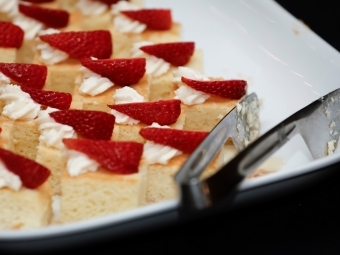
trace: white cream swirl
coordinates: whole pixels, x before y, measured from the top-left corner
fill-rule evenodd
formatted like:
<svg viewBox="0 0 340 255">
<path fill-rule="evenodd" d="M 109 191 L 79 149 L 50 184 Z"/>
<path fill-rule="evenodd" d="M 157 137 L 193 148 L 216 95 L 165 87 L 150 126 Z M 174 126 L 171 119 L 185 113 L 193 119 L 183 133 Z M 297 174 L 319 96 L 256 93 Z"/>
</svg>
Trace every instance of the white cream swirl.
<svg viewBox="0 0 340 255">
<path fill-rule="evenodd" d="M 100 75 L 93 72 L 87 68 L 82 66 L 80 69 L 81 74 L 82 72 L 83 80 L 79 88 L 79 91 L 84 94 L 89 94 L 87 95 L 95 96 L 105 91 L 115 85 L 112 81 L 105 77 L 100 76 Z"/>
<path fill-rule="evenodd" d="M 8 17 L 12 18 L 18 14 L 18 0 L 0 0 L 0 12 L 2 13 L 6 13 Z"/>
<path fill-rule="evenodd" d="M 67 170 L 70 176 L 76 176 L 89 172 L 95 172 L 98 168 L 101 165 L 94 160 L 93 160 L 83 153 L 73 150 L 68 150 L 64 151 L 64 156 L 68 157 L 67 164 Z"/>
<path fill-rule="evenodd" d="M 144 97 L 131 87 L 126 86 L 120 89 L 117 89 L 113 97 L 115 104 L 120 104 L 138 102 L 144 102 Z M 140 120 L 136 120 L 128 116 L 113 109 L 112 108 L 111 112 L 115 117 L 115 121 L 116 123 L 133 125 L 134 124 L 138 124 Z"/>
<path fill-rule="evenodd" d="M 4 187 L 7 187 L 13 190 L 17 191 L 21 188 L 22 184 L 20 177 L 8 170 L 4 164 L 3 164 L 0 159 L 0 189 Z"/>
<path fill-rule="evenodd" d="M 48 65 L 53 65 L 57 63 L 59 63 L 67 59 L 69 56 L 68 54 L 51 46 L 47 43 L 41 43 L 36 46 L 37 50 L 40 50 L 40 55 L 39 60 L 45 64 Z"/>
<path fill-rule="evenodd" d="M 202 74 L 197 70 L 191 68 L 185 67 L 178 67 L 173 73 L 173 82 L 178 83 L 179 83 L 179 87 L 178 89 L 174 91 L 175 95 L 174 99 L 179 99 L 183 103 L 187 105 L 191 105 L 204 103 L 210 96 L 209 94 L 199 91 L 196 90 L 188 86 L 181 82 L 181 77 L 185 77 L 190 79 L 207 81 L 209 78 Z"/>
<path fill-rule="evenodd" d="M 64 138 L 76 138 L 77 136 L 73 128 L 73 127 L 56 122 L 49 114 L 50 113 L 59 110 L 54 108 L 49 107 L 44 110 L 40 111 L 37 118 L 35 122 L 39 125 L 38 128 L 40 132 L 39 141 L 45 145 L 49 147 L 53 147 L 59 149 L 65 148 L 62 140 Z"/>
<path fill-rule="evenodd" d="M 61 31 L 53 28 L 48 28 L 46 29 L 40 30 L 38 33 L 39 37 L 41 35 L 45 35 L 57 33 L 61 33 L 59 32 Z"/>
<path fill-rule="evenodd" d="M 24 39 L 28 40 L 32 40 L 33 39 L 37 36 L 39 31 L 43 29 L 45 27 L 43 23 L 40 22 L 31 18 L 23 16 L 24 15 L 18 15 L 13 19 L 13 23 L 23 29 L 24 33 Z"/>
<path fill-rule="evenodd" d="M 134 58 L 143 57 L 147 58 L 149 55 L 144 52 L 145 51 L 140 50 L 140 47 L 145 46 L 152 45 L 155 43 L 148 41 L 141 41 L 133 43 L 131 50 L 131 57 Z"/>
<path fill-rule="evenodd" d="M 4 102 L 5 106 L 3 107 L 2 114 L 7 117 L 14 120 L 19 119 L 23 119 L 27 120 L 36 118 L 38 113 L 40 110 L 41 105 L 34 102 L 31 98 L 29 94 L 22 91 L 19 85 L 7 84 L 0 87 L 0 100 Z"/>
<path fill-rule="evenodd" d="M 147 27 L 146 25 L 136 20 L 132 20 L 129 18 L 122 15 L 118 15 L 120 16 L 116 16 L 113 20 L 113 25 L 116 30 L 122 33 L 130 33 L 139 34 L 143 32 Z"/>
<path fill-rule="evenodd" d="M 0 73 L 0 86 L 3 85 L 5 85 L 11 83 L 11 82 L 10 78 L 5 75 L 1 72 Z"/>
<path fill-rule="evenodd" d="M 169 146 L 167 146 L 155 143 L 151 141 L 146 141 L 143 148 L 143 157 L 147 160 L 149 164 L 159 163 L 162 164 L 166 164 L 174 157 L 178 155 L 182 154 L 182 152 Z"/>
<path fill-rule="evenodd" d="M 153 45 L 153 43 L 152 42 L 144 41 L 140 41 L 142 42 L 138 42 L 134 43 L 131 49 L 132 57 L 142 57 L 146 58 L 146 73 L 151 76 L 154 77 L 158 77 L 168 72 L 170 68 L 170 63 L 169 63 L 162 59 L 151 55 L 147 54 L 141 50 L 140 51 L 140 47 L 149 45 Z"/>
<path fill-rule="evenodd" d="M 78 0 L 76 7 L 81 11 L 83 15 L 97 15 L 95 16 L 102 14 L 106 11 L 108 10 L 108 6 L 105 4 L 98 1 L 84 0 Z"/>
<path fill-rule="evenodd" d="M 140 7 L 130 2 L 126 1 L 119 1 L 115 4 L 112 4 L 111 7 L 111 12 L 113 15 L 117 15 L 120 14 L 121 11 L 134 10 L 139 10 L 140 8 Z"/>
<path fill-rule="evenodd" d="M 197 70 L 196 69 L 183 66 L 181 66 L 176 69 L 176 70 L 173 71 L 173 82 L 179 83 L 180 82 L 182 77 L 186 77 L 187 78 L 196 80 L 209 81 L 209 78 Z"/>
</svg>

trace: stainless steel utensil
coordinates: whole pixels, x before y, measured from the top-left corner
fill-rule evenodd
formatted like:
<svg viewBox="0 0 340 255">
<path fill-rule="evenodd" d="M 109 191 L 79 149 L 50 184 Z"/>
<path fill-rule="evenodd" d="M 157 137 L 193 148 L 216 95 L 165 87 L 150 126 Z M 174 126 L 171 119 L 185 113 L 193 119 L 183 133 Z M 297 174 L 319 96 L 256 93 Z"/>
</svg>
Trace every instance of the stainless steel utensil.
<svg viewBox="0 0 340 255">
<path fill-rule="evenodd" d="M 231 190 L 271 155 L 297 134 L 302 136 L 314 159 L 325 157 L 335 149 L 338 143 L 340 126 L 340 89 L 338 89 L 322 97 L 295 113 L 253 141 L 247 146 L 243 143 L 249 135 L 249 124 L 242 119 L 242 115 L 238 109 L 243 107 L 237 106 L 228 114 L 217 125 L 191 155 L 175 176 L 175 180 L 179 186 L 180 196 L 181 208 L 185 210 L 196 210 L 206 208 L 225 199 Z M 239 153 L 225 165 L 218 170 L 215 174 L 203 180 L 200 177 L 202 173 L 217 154 L 225 143 L 228 138 L 232 139 Z M 245 105 L 258 102 L 256 94 L 250 94 L 239 105 Z"/>
</svg>

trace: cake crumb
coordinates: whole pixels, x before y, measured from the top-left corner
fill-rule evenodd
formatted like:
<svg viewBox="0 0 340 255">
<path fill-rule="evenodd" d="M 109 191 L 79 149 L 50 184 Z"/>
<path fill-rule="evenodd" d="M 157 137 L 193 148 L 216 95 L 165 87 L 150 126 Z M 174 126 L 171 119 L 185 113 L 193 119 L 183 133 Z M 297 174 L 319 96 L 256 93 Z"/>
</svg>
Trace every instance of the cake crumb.
<svg viewBox="0 0 340 255">
<path fill-rule="evenodd" d="M 335 148 L 336 140 L 331 140 L 333 141 L 329 141 L 327 144 L 327 155 L 330 155 L 334 153 Z"/>
</svg>

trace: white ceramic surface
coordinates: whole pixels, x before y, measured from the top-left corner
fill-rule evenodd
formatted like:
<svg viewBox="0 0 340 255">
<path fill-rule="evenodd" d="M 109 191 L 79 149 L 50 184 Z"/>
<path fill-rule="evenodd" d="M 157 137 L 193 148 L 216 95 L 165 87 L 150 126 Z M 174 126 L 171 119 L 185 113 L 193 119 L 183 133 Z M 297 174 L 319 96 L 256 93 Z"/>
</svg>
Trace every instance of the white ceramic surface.
<svg viewBox="0 0 340 255">
<path fill-rule="evenodd" d="M 174 20 L 183 24 L 183 41 L 195 41 L 197 47 L 203 50 L 204 58 L 205 74 L 211 76 L 221 76 L 227 78 L 242 78 L 247 80 L 249 84 L 249 92 L 256 92 L 258 96 L 263 102 L 260 113 L 262 126 L 261 133 L 265 132 L 290 115 L 325 94 L 339 87 L 340 75 L 340 54 L 306 26 L 283 9 L 275 2 L 271 0 L 176 0 L 169 1 L 160 0 L 145 0 L 145 6 L 150 7 L 171 8 Z M 74 233 L 115 223 L 119 223 L 174 208 L 178 205 L 178 201 L 168 201 L 105 217 L 59 226 L 51 226 L 44 229 L 16 231 L 0 231 L 0 240 L 22 240 L 26 238 L 36 238 Z M 339 153 L 330 156 L 316 161 L 312 161 L 302 141 L 296 138 L 279 151 L 276 155 L 285 159 L 287 166 L 275 173 L 258 178 L 242 182 L 238 188 L 241 192 L 268 183 L 305 173 L 309 173 L 324 166 L 340 161 Z"/>
</svg>

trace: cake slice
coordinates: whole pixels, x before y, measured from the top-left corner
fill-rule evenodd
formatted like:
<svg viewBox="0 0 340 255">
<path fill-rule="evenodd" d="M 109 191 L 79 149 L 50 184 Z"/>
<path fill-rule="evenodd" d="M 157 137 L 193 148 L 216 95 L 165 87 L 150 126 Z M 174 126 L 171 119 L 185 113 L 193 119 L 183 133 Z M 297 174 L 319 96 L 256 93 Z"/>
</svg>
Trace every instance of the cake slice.
<svg viewBox="0 0 340 255">
<path fill-rule="evenodd" d="M 146 139 L 142 159 L 142 163 L 147 170 L 147 183 L 146 194 L 144 202 L 147 204 L 172 199 L 178 198 L 178 192 L 174 178 L 175 175 L 188 157 L 205 138 L 209 133 L 204 131 L 183 130 L 171 128 L 168 126 L 162 126 L 153 124 L 153 125 L 143 128 L 140 131 L 141 136 Z M 216 172 L 220 166 L 224 163 L 223 149 L 215 158 L 202 175 L 202 178 L 206 178 Z"/>
<path fill-rule="evenodd" d="M 64 9 L 70 12 L 74 12 L 78 10 L 77 5 L 79 2 L 79 0 L 57 0 L 58 3 L 60 8 Z M 121 2 L 128 2 L 138 6 L 141 7 L 144 5 L 143 0 L 128 0 L 130 1 L 124 0 L 92 0 L 95 2 L 100 2 L 111 5 L 111 6 Z"/>
<path fill-rule="evenodd" d="M 68 28 L 69 31 L 83 31 L 103 29 L 111 29 L 111 24 L 112 16 L 110 10 L 110 0 L 106 3 L 105 1 L 85 0 L 78 0 L 75 4 L 74 9 L 71 13 L 71 18 L 72 22 Z"/>
<path fill-rule="evenodd" d="M 140 95 L 130 88 L 126 87 L 119 90 L 119 93 L 116 97 L 115 104 L 108 106 L 112 109 L 111 112 L 115 117 L 116 122 L 114 131 L 113 140 L 122 141 L 137 141 L 144 144 L 145 140 L 139 133 L 140 129 L 155 122 L 160 125 L 168 125 L 181 129 L 184 124 L 185 116 L 181 113 L 180 102 L 179 100 L 162 100 L 151 102 L 144 102 Z"/>
<path fill-rule="evenodd" d="M 65 167 L 65 161 L 63 160 L 62 153 L 64 146 L 62 139 L 67 138 L 78 138 L 76 137 L 98 140 L 110 140 L 113 132 L 114 124 L 114 116 L 105 112 L 80 110 L 74 109 L 64 110 L 60 110 L 53 108 L 48 108 L 45 110 L 40 111 L 38 117 L 35 121 L 38 125 L 39 133 L 40 131 L 39 142 L 37 149 L 36 161 L 47 167 L 51 170 L 51 175 L 50 182 L 52 186 L 54 195 L 60 195 L 60 176 L 62 171 Z"/>
<path fill-rule="evenodd" d="M 143 150 L 143 145 L 135 142 L 124 142 L 97 140 L 78 139 L 64 139 L 66 149 L 64 154 L 67 161 L 67 167 L 62 171 L 61 178 L 61 191 L 60 206 L 61 210 L 60 223 L 72 222 L 94 218 L 139 207 L 145 192 L 145 175 L 143 170 L 139 165 L 140 160 Z"/>
<path fill-rule="evenodd" d="M 110 108 L 106 105 L 114 103 L 114 93 L 125 86 L 129 86 L 135 90 L 147 100 L 149 97 L 149 85 L 150 81 L 149 76 L 145 74 L 145 65 L 146 63 L 144 58 L 107 59 L 85 58 L 81 60 L 82 67 L 76 80 L 75 87 L 73 94 L 73 102 L 74 108 L 82 107 L 80 109 L 91 110 L 98 110 L 108 112 L 110 112 Z"/>
<path fill-rule="evenodd" d="M 9 21 L 4 21 L 0 20 L 0 62 L 8 62 L 13 63 L 17 61 L 20 57 L 20 55 L 24 54 L 23 44 L 24 38 L 24 31 L 18 26 Z"/>
<path fill-rule="evenodd" d="M 133 5 L 124 3 L 124 1 L 112 6 L 112 12 L 114 16 L 111 30 L 115 40 L 115 45 L 119 50 L 114 53 L 115 57 L 130 57 L 130 50 L 134 43 L 142 41 L 148 41 L 156 43 L 165 42 L 173 42 L 180 41 L 181 37 L 181 27 L 180 23 L 174 22 L 173 23 L 171 10 L 167 9 L 139 8 Z"/>
<path fill-rule="evenodd" d="M 59 29 L 63 29 L 67 27 L 69 20 L 69 13 L 65 10 L 53 8 L 22 1 L 18 3 L 18 12 L 13 19 L 12 22 L 23 29 L 25 33 L 23 46 L 25 53 L 20 55 L 21 57 L 18 62 L 28 63 L 32 63 L 34 56 L 37 42 L 36 38 L 41 30 L 45 30 L 49 28 Z"/>
<path fill-rule="evenodd" d="M 85 57 L 94 57 L 100 59 L 111 58 L 113 47 L 111 33 L 107 30 L 81 31 L 60 32 L 54 30 L 38 37 L 41 39 L 37 46 L 37 51 L 33 61 L 33 63 L 44 65 L 47 65 L 49 74 L 47 78 L 45 88 L 49 90 L 73 93 L 75 84 L 75 81 L 81 67 L 80 60 Z M 81 44 L 77 43 L 81 40 Z"/>
<path fill-rule="evenodd" d="M 30 159 L 23 157 L 3 148 L 0 148 L 0 205 L 2 209 L 0 212 L 0 229 L 14 230 L 23 229 L 32 229 L 44 227 L 49 225 L 52 218 L 52 207 L 51 190 L 49 184 L 46 180 L 48 179 L 50 172 L 48 169 Z"/>
<path fill-rule="evenodd" d="M 185 67 L 179 67 L 173 74 L 174 88 L 172 98 L 178 99 L 182 102 L 181 106 L 186 117 L 184 129 L 193 130 L 210 131 L 229 111 L 233 109 L 236 105 L 247 93 L 247 82 L 243 80 L 228 80 L 220 78 L 213 79 L 206 76 L 194 69 Z"/>
<path fill-rule="evenodd" d="M 36 147 L 38 144 L 39 131 L 37 126 L 34 122 L 34 120 L 37 116 L 41 108 L 41 105 L 33 100 L 29 94 L 22 91 L 20 86 L 11 84 L 7 84 L 0 87 L 0 102 L 3 107 L 1 112 L 0 121 L 0 125 L 10 127 L 10 136 L 12 139 L 7 139 L 9 143 L 8 148 L 12 148 L 13 152 L 31 159 L 35 159 L 36 153 Z"/>
<path fill-rule="evenodd" d="M 173 90 L 173 71 L 177 69 L 178 66 L 184 66 L 203 71 L 203 67 L 202 54 L 201 50 L 195 50 L 195 42 L 182 42 L 152 43 L 145 41 L 135 43 L 132 49 L 132 57 L 145 57 L 147 62 L 146 67 L 146 73 L 152 77 L 150 88 L 150 101 L 163 100 L 167 100 L 171 98 L 171 93 Z"/>
</svg>

